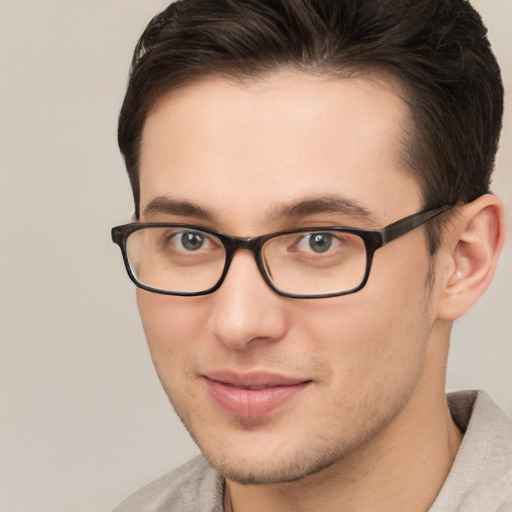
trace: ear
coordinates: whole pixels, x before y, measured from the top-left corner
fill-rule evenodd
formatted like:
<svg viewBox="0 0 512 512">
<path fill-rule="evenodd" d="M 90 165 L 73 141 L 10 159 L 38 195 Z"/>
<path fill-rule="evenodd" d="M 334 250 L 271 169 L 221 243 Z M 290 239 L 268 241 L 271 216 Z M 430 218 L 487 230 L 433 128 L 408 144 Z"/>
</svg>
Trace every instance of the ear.
<svg viewBox="0 0 512 512">
<path fill-rule="evenodd" d="M 439 285 L 438 318 L 444 320 L 452 321 L 466 313 L 478 300 L 483 294 L 492 280 L 505 239 L 505 229 L 503 205 L 497 197 L 487 193 L 474 201 L 459 208 L 454 220 L 446 227 L 446 231 L 438 256 Z"/>
</svg>

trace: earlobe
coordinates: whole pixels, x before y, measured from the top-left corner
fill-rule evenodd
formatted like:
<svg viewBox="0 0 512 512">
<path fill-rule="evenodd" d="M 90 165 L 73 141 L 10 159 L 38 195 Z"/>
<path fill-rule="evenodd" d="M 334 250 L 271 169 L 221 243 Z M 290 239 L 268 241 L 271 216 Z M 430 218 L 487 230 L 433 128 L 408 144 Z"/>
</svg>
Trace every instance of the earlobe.
<svg viewBox="0 0 512 512">
<path fill-rule="evenodd" d="M 456 218 L 447 229 L 441 250 L 444 263 L 440 276 L 441 284 L 438 305 L 438 318 L 452 321 L 466 313 L 478 300 L 482 296 L 492 279 L 505 238 L 504 215 L 502 202 L 495 196 L 490 194 L 486 194 L 460 208 Z"/>
</svg>

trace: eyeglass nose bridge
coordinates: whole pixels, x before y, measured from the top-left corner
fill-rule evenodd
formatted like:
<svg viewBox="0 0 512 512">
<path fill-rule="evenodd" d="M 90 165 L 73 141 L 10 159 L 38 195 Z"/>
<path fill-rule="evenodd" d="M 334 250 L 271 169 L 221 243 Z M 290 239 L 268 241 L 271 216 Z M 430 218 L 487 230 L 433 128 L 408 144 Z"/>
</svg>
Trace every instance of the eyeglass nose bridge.
<svg viewBox="0 0 512 512">
<path fill-rule="evenodd" d="M 269 273 L 264 263 L 262 255 L 262 250 L 265 243 L 271 237 L 267 235 L 256 237 L 245 238 L 237 237 L 233 237 L 226 235 L 219 236 L 219 237 L 226 251 L 223 271 L 219 280 L 211 290 L 214 291 L 220 288 L 224 281 L 228 273 L 236 253 L 242 250 L 246 250 L 252 253 L 258 269 L 261 276 L 267 285 L 280 294 L 283 293 L 272 283 Z"/>
</svg>

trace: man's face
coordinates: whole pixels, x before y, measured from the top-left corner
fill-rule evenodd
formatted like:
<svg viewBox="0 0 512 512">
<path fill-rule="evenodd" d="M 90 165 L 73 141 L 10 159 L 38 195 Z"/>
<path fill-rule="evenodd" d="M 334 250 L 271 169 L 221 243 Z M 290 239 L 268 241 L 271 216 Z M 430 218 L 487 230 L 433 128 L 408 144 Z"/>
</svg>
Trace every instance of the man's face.
<svg viewBox="0 0 512 512">
<path fill-rule="evenodd" d="M 138 290 L 138 305 L 157 373 L 175 409 L 212 465 L 229 478 L 240 481 L 265 482 L 292 480 L 334 464 L 396 435 L 407 417 L 410 421 L 440 379 L 433 378 L 432 355 L 427 344 L 434 319 L 427 286 L 430 263 L 422 227 L 377 251 L 367 286 L 358 293 L 334 298 L 297 300 L 278 296 L 262 279 L 251 252 L 239 250 L 220 289 L 210 295 L 195 297 L 166 296 Z M 140 169 L 142 221 L 187 223 L 244 238 L 301 227 L 338 226 L 377 229 L 422 209 L 418 183 L 403 170 L 401 140 L 408 121 L 408 108 L 393 90 L 374 80 L 358 78 L 330 80 L 290 71 L 242 84 L 214 78 L 173 92 L 163 99 L 147 119 L 142 138 Z M 333 198 L 352 203 L 353 208 L 332 208 Z"/>
</svg>

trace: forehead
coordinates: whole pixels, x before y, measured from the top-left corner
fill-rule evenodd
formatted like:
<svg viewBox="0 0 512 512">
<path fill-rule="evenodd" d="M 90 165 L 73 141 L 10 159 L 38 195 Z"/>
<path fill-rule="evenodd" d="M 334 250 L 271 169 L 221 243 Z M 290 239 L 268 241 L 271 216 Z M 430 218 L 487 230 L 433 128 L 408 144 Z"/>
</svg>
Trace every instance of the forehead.
<svg viewBox="0 0 512 512">
<path fill-rule="evenodd" d="M 392 216 L 393 204 L 399 196 L 420 203 L 418 186 L 405 169 L 402 158 L 404 133 L 409 122 L 409 109 L 389 83 L 369 78 L 330 79 L 297 72 L 275 74 L 249 82 L 240 83 L 218 78 L 199 82 L 170 93 L 161 100 L 147 118 L 142 135 L 140 160 L 141 212 L 155 198 L 166 197 L 195 204 L 212 212 L 219 217 L 235 217 L 240 221 L 251 218 L 261 221 L 282 205 L 305 198 L 335 196 L 351 200 L 364 208 Z"/>
</svg>

